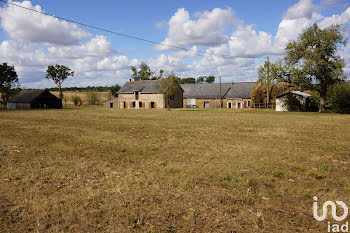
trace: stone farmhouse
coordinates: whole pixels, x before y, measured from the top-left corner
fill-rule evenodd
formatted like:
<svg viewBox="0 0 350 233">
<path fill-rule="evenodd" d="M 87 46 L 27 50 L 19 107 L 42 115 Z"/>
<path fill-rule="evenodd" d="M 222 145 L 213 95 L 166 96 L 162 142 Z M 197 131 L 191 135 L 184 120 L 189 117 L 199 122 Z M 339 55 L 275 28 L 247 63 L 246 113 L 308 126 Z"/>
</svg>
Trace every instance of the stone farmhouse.
<svg viewBox="0 0 350 233">
<path fill-rule="evenodd" d="M 239 82 L 235 83 L 221 83 L 185 84 L 181 84 L 174 96 L 172 96 L 169 102 L 169 108 L 213 108 L 217 107 L 232 108 L 249 108 L 251 105 L 251 99 L 250 94 L 252 90 L 257 84 L 256 82 Z M 167 108 L 167 104 L 166 97 L 162 94 L 157 93 L 156 87 L 159 81 L 157 80 L 151 80 L 133 81 L 129 80 L 117 93 L 118 97 L 104 103 L 105 108 L 137 109 L 149 109 L 156 108 L 160 109 Z"/>
<path fill-rule="evenodd" d="M 158 80 L 151 80 L 133 81 L 129 80 L 117 93 L 118 97 L 109 101 L 105 102 L 104 105 L 107 108 L 135 109 L 162 109 L 167 108 L 167 100 L 165 95 L 158 93 L 156 87 L 159 82 Z M 171 96 L 168 104 L 170 108 L 183 108 L 183 91 L 181 87 L 179 87 L 176 92 L 174 96 Z"/>
<path fill-rule="evenodd" d="M 250 94 L 252 90 L 257 84 L 256 82 L 239 82 L 235 83 L 221 83 L 223 84 L 215 83 L 191 84 L 182 84 L 181 86 L 184 91 L 183 98 L 183 103 L 184 107 L 189 108 L 213 108 L 217 107 L 230 108 L 249 108 L 251 105 L 251 99 Z"/>
</svg>

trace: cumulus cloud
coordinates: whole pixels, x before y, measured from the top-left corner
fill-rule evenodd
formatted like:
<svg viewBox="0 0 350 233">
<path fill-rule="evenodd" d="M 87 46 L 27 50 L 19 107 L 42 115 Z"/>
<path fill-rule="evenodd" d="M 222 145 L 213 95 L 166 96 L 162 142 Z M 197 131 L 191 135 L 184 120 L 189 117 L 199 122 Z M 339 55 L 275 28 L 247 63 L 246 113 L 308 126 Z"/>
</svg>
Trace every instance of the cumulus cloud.
<svg viewBox="0 0 350 233">
<path fill-rule="evenodd" d="M 350 7 L 348 7 L 343 13 L 339 15 L 339 14 L 332 15 L 331 17 L 326 18 L 322 21 L 320 22 L 320 26 L 323 27 L 327 27 L 333 24 L 345 24 L 350 22 Z"/>
<path fill-rule="evenodd" d="M 266 55 L 283 55 L 286 42 L 296 39 L 301 30 L 317 22 L 324 26 L 334 23 L 349 23 L 349 7 L 342 13 L 328 17 L 324 17 L 319 13 L 320 9 L 308 0 L 301 0 L 286 11 L 281 20 L 276 35 L 255 29 L 255 25 L 248 25 L 235 17 L 232 9 L 214 9 L 210 11 L 198 12 L 192 15 L 184 9 L 179 9 L 167 22 L 163 22 L 157 25 L 168 29 L 168 34 L 163 43 L 167 43 L 177 46 L 191 48 L 191 51 L 173 50 L 169 52 L 155 56 L 133 59 L 125 55 L 117 55 L 118 51 L 112 48 L 112 44 L 107 37 L 97 35 L 93 37 L 75 25 L 35 15 L 20 16 L 26 12 L 17 12 L 9 7 L 0 8 L 1 26 L 9 35 L 11 39 L 0 42 L 0 59 L 14 65 L 19 75 L 20 83 L 27 87 L 34 87 L 43 88 L 55 85 L 44 78 L 47 65 L 58 64 L 66 65 L 76 71 L 76 76 L 65 81 L 64 86 L 112 85 L 116 83 L 123 84 L 131 75 L 130 66 L 138 66 L 143 60 L 155 71 L 162 69 L 173 72 L 182 77 L 197 77 L 201 75 L 209 75 L 222 76 L 222 82 L 237 81 L 256 81 L 258 66 L 263 62 Z M 341 53 L 347 64 L 345 72 L 350 73 L 350 50 L 346 48 Z M 41 11 L 40 6 L 32 6 L 29 1 L 18 3 Z M 29 25 L 26 18 L 40 17 Z M 226 54 L 232 57 L 217 56 L 213 54 Z M 207 51 L 203 56 L 198 50 Z M 58 27 L 60 35 L 54 34 Z M 161 46 L 156 49 L 169 49 Z"/>
<path fill-rule="evenodd" d="M 263 55 L 267 53 L 273 53 L 272 48 L 273 48 L 272 41 L 272 35 L 262 31 L 257 32 L 251 28 L 253 27 L 249 25 L 241 25 L 233 32 L 231 36 L 229 41 L 230 55 L 237 56 L 259 56 Z"/>
<path fill-rule="evenodd" d="M 314 7 L 312 3 L 312 0 L 300 0 L 299 2 L 289 8 L 288 9 L 283 18 L 285 19 L 289 19 L 308 18 L 312 18 L 313 11 Z"/>
<path fill-rule="evenodd" d="M 118 53 L 118 51 L 112 48 L 112 46 L 105 36 L 96 36 L 86 43 L 81 45 L 71 46 L 52 46 L 48 48 L 49 53 L 53 56 L 60 58 L 72 58 L 74 59 L 84 57 L 102 57 L 109 56 L 115 53 Z"/>
<path fill-rule="evenodd" d="M 196 13 L 195 19 L 191 19 L 189 12 L 182 8 L 181 8 L 172 16 L 168 23 L 169 28 L 167 38 L 161 43 L 165 44 L 169 44 L 177 46 L 190 46 L 195 45 L 214 46 L 225 43 L 227 42 L 229 37 L 224 33 L 226 28 L 230 25 L 232 25 L 236 20 L 233 12 L 230 8 L 226 9 L 222 9 L 216 8 L 211 11 L 207 11 L 200 13 Z M 160 50 L 167 50 L 170 48 L 163 46 L 157 46 L 156 48 Z"/>
<path fill-rule="evenodd" d="M 37 13 L 11 5 L 0 8 L 1 26 L 12 39 L 24 41 L 39 42 L 51 44 L 66 45 L 70 45 L 79 44 L 80 40 L 90 37 L 90 34 L 81 29 L 75 24 L 74 24 L 59 20 L 55 18 Z M 16 2 L 8 1 L 8 2 L 38 11 L 43 12 L 39 5 L 33 6 L 30 1 Z"/>
</svg>

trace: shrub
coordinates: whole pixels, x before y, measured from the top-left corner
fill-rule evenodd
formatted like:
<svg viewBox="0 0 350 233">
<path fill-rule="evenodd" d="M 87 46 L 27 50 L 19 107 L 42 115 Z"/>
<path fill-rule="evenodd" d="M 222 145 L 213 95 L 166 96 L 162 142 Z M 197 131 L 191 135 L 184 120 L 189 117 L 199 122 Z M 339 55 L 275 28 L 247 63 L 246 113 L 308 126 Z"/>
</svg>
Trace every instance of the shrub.
<svg viewBox="0 0 350 233">
<path fill-rule="evenodd" d="M 99 105 L 101 104 L 101 100 L 99 96 L 98 96 L 96 92 L 87 92 L 86 95 L 86 101 L 88 105 Z"/>
<path fill-rule="evenodd" d="M 300 102 L 298 98 L 295 95 L 289 94 L 284 97 L 284 102 L 283 107 L 287 109 L 289 110 L 287 111 L 304 111 L 304 107 L 303 106 Z"/>
<path fill-rule="evenodd" d="M 82 105 L 82 101 L 81 97 L 77 95 L 73 95 L 71 98 L 74 105 L 75 106 L 81 106 Z"/>
<path fill-rule="evenodd" d="M 328 100 L 327 107 L 328 107 L 334 111 L 340 113 L 350 113 L 350 83 L 346 82 L 347 83 L 339 83 L 334 85 L 329 89 L 328 94 Z"/>
</svg>

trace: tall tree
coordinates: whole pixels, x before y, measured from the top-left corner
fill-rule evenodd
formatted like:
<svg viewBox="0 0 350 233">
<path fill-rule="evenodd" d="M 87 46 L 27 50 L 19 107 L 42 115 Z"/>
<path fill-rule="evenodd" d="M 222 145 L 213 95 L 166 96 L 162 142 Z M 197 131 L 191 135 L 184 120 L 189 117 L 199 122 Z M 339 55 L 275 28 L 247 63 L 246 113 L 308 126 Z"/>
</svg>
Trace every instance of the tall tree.
<svg viewBox="0 0 350 233">
<path fill-rule="evenodd" d="M 117 84 L 115 85 L 114 85 L 109 88 L 110 92 L 111 93 L 113 97 L 117 97 L 117 93 L 121 87 L 119 87 L 121 86 Z"/>
<path fill-rule="evenodd" d="M 344 66 L 344 61 L 338 54 L 339 49 L 346 45 L 347 40 L 345 39 L 342 31 L 340 25 L 332 25 L 324 29 L 319 28 L 317 24 L 314 25 L 302 31 L 297 40 L 290 42 L 286 45 L 286 51 L 287 53 L 286 58 L 287 62 L 295 67 L 301 69 L 306 74 L 308 78 L 313 80 L 318 86 L 317 90 L 320 95 L 320 101 L 319 112 L 325 112 L 325 104 L 327 96 L 327 89 L 333 84 L 344 80 L 343 68 Z"/>
<path fill-rule="evenodd" d="M 6 103 L 12 92 L 11 91 L 12 89 L 17 87 L 19 86 L 18 81 L 18 77 L 16 72 L 14 68 L 14 66 L 10 66 L 6 63 L 2 63 L 4 64 L 0 64 L 0 85 L 1 101 L 4 105 Z"/>
<path fill-rule="evenodd" d="M 197 84 L 204 83 L 206 78 L 206 76 L 199 76 L 196 80 L 196 82 Z"/>
<path fill-rule="evenodd" d="M 48 79 L 52 79 L 55 83 L 57 86 L 59 90 L 59 98 L 62 99 L 63 99 L 62 86 L 63 81 L 69 77 L 70 76 L 74 76 L 74 71 L 73 71 L 69 68 L 63 65 L 60 65 L 56 64 L 55 66 L 51 66 L 53 65 L 48 66 L 46 73 L 46 78 Z"/>
<path fill-rule="evenodd" d="M 276 78 L 276 67 L 269 61 L 269 57 L 267 57 L 267 59 L 264 64 L 265 65 L 261 66 L 258 70 L 258 81 L 260 84 L 261 85 L 266 85 L 266 89 L 267 105 L 269 104 L 270 100 L 270 88 L 271 84 Z"/>
<path fill-rule="evenodd" d="M 208 76 L 207 78 L 206 76 L 205 82 L 208 83 L 213 83 L 215 80 L 215 76 Z"/>
<path fill-rule="evenodd" d="M 167 105 L 168 111 L 170 108 L 169 103 L 171 96 L 174 96 L 179 86 L 179 79 L 174 75 L 176 74 L 172 73 L 165 78 L 160 79 L 159 82 L 156 87 L 157 92 L 165 95 L 167 101 Z"/>
</svg>

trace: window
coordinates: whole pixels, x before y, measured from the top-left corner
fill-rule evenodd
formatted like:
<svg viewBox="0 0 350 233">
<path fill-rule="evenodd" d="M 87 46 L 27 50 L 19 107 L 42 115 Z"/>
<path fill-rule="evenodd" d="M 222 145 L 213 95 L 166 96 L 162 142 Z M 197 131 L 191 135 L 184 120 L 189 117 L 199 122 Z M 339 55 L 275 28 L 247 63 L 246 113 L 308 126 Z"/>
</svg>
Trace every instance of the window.
<svg viewBox="0 0 350 233">
<path fill-rule="evenodd" d="M 125 108 L 123 109 L 127 108 L 127 103 L 124 101 L 123 100 L 122 108 Z"/>
<path fill-rule="evenodd" d="M 132 102 L 132 108 L 136 108 L 136 102 Z"/>
<path fill-rule="evenodd" d="M 247 103 L 248 109 L 251 105 L 251 102 L 249 101 L 247 101 Z"/>
<path fill-rule="evenodd" d="M 142 102 L 139 102 L 139 108 L 142 108 L 143 107 Z"/>
<path fill-rule="evenodd" d="M 139 92 L 137 91 L 135 91 L 135 100 L 139 100 Z"/>
<path fill-rule="evenodd" d="M 237 108 L 241 108 L 241 103 L 237 103 Z"/>
<path fill-rule="evenodd" d="M 175 96 L 173 94 L 171 97 L 170 95 L 170 100 L 175 100 Z"/>
<path fill-rule="evenodd" d="M 233 103 L 229 102 L 228 101 L 227 108 L 232 108 L 232 104 Z"/>
<path fill-rule="evenodd" d="M 154 102 L 150 102 L 150 108 L 155 108 L 155 103 Z"/>
<path fill-rule="evenodd" d="M 110 103 L 110 108 L 113 108 L 113 103 Z"/>
</svg>

